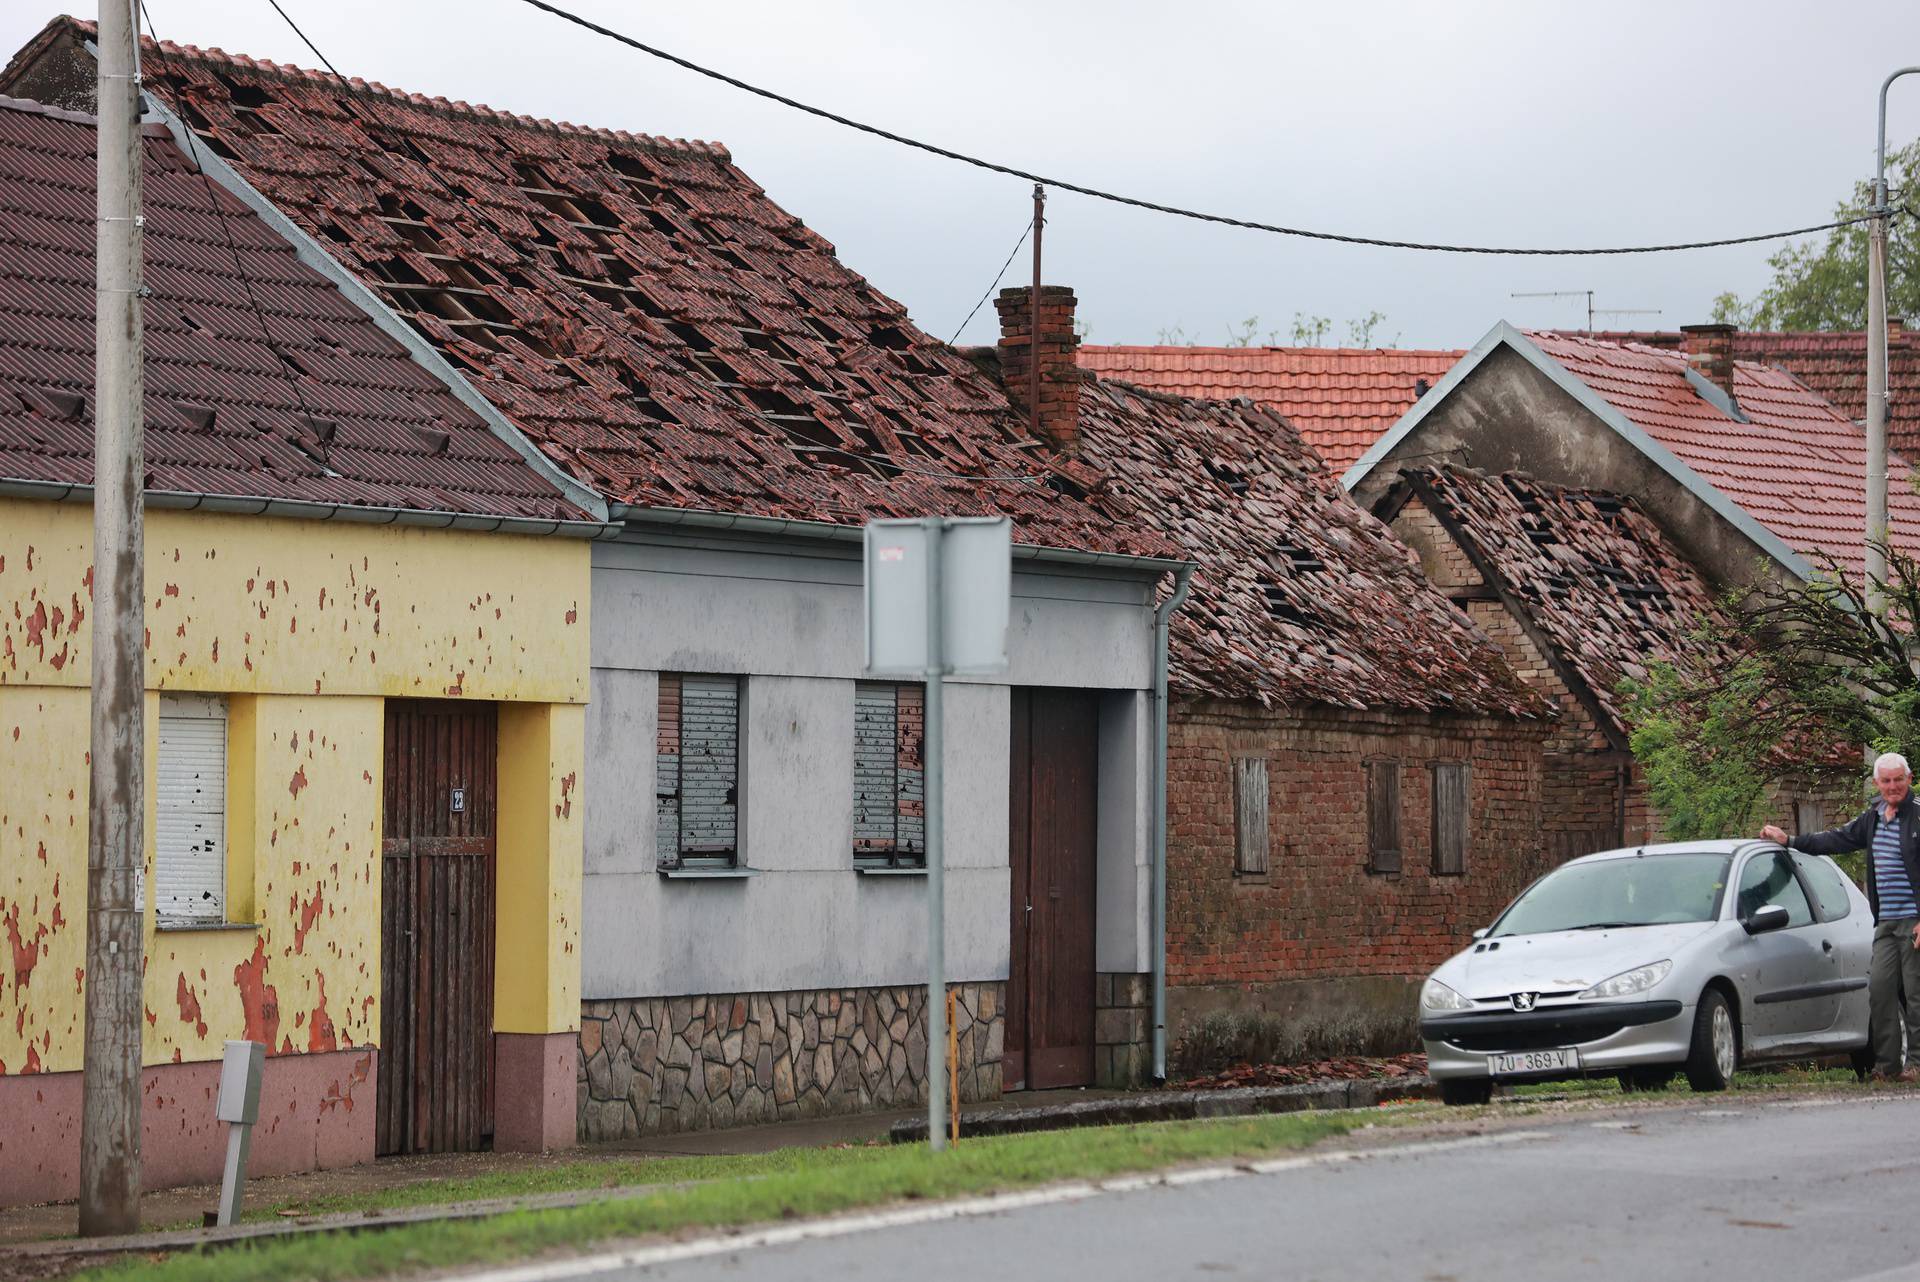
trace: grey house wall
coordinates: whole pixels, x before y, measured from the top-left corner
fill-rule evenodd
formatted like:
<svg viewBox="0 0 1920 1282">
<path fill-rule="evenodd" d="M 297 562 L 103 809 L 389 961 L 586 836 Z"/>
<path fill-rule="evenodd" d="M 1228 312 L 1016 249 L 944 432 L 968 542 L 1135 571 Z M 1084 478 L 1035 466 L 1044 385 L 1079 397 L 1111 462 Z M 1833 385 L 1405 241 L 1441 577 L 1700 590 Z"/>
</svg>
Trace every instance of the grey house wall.
<svg viewBox="0 0 1920 1282">
<path fill-rule="evenodd" d="M 857 873 L 853 861 L 853 690 L 864 659 L 859 545 L 781 541 L 745 536 L 632 531 L 624 539 L 595 544 L 592 577 L 592 689 L 587 721 L 586 840 L 582 939 L 585 1012 L 619 1035 L 633 999 L 906 990 L 925 983 L 925 878 Z M 946 698 L 946 962 L 951 981 L 979 985 L 990 1019 L 1009 968 L 1009 688 L 1020 684 L 1100 690 L 1100 731 L 1096 964 L 1101 971 L 1142 972 L 1148 968 L 1148 815 L 1153 578 L 1017 561 L 1006 675 L 949 681 Z M 739 862 L 755 875 L 737 879 L 668 879 L 655 871 L 654 784 L 658 678 L 663 671 L 742 675 Z M 583 1130 L 604 1101 L 583 1082 Z"/>
</svg>

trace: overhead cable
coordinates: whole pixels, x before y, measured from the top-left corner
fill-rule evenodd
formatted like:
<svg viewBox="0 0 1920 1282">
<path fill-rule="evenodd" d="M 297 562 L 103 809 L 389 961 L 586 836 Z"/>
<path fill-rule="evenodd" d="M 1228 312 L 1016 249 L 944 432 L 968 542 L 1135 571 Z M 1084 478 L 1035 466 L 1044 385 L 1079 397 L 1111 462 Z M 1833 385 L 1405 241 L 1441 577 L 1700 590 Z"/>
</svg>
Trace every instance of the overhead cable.
<svg viewBox="0 0 1920 1282">
<path fill-rule="evenodd" d="M 1808 226 L 1749 235 L 1664 244 L 1593 248 L 1537 248 L 1477 246 L 1390 239 L 1301 228 L 1225 216 L 1120 194 L 1046 176 L 946 148 L 853 119 L 701 65 L 542 0 L 522 0 L 525 4 L 656 58 L 746 92 L 848 128 L 967 165 L 1109 202 L 1209 223 L 1287 236 L 1356 245 L 1455 254 L 1526 256 L 1610 256 L 1682 251 L 1765 242 L 1849 226 L 1873 219 L 1874 213 L 1864 213 Z"/>
</svg>

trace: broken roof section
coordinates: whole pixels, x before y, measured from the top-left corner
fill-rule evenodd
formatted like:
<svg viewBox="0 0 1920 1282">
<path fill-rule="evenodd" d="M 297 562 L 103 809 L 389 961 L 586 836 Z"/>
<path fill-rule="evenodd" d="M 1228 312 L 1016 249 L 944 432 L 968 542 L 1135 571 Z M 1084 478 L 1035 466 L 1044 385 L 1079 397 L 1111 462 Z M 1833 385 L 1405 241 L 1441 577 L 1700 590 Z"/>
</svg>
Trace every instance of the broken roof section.
<svg viewBox="0 0 1920 1282">
<path fill-rule="evenodd" d="M 144 42 L 146 85 L 242 177 L 378 295 L 553 461 L 618 504 L 850 524 L 881 516 L 1009 514 L 1023 543 L 1157 557 L 1169 546 L 1154 532 L 1118 527 L 1080 500 L 1094 475 L 1028 435 L 999 387 L 912 324 L 903 309 L 839 262 L 829 244 L 772 202 L 717 146 L 546 122 L 202 49 Z M 88 25 L 59 19 L 14 61 L 14 78 L 57 77 L 53 67 L 78 56 Z"/>
<path fill-rule="evenodd" d="M 1491 475 L 1452 464 L 1406 471 L 1401 478 L 1442 523 L 1479 569 L 1523 615 L 1585 687 L 1596 711 L 1622 731 L 1628 727 L 1618 692 L 1624 678 L 1644 679 L 1650 661 L 1662 660 L 1684 668 L 1734 660 L 1732 648 L 1700 637 L 1702 623 L 1715 623 L 1714 636 L 1731 635 L 1731 626 L 1718 609 L 1703 576 L 1631 498 L 1549 484 L 1517 473 Z"/>
<path fill-rule="evenodd" d="M 1081 368 L 1155 390 L 1214 400 L 1246 398 L 1282 413 L 1336 473 L 1346 469 L 1457 362 L 1462 351 L 1293 347 L 1086 346 L 1077 351 Z"/>
<path fill-rule="evenodd" d="M 567 523 L 590 519 L 491 433 L 488 428 L 247 210 L 201 177 L 163 130 L 145 135 L 146 431 L 147 489 L 154 495 L 281 501 L 380 512 L 443 514 L 446 524 Z M 0 312 L 8 321 L 0 346 L 0 477 L 61 493 L 93 482 L 95 131 L 90 117 L 0 97 Z"/>
<path fill-rule="evenodd" d="M 1190 601 L 1171 618 L 1172 682 L 1180 694 L 1290 705 L 1312 704 L 1545 717 L 1546 705 L 1517 678 L 1495 645 L 1431 585 L 1392 531 L 1357 505 L 1284 417 L 1247 401 L 1209 402 L 1157 393 L 1112 380 L 1092 380 L 1081 390 L 1079 419 L 1085 460 L 1106 476 L 1094 502 L 1122 521 L 1162 530 L 1198 565 Z"/>
</svg>

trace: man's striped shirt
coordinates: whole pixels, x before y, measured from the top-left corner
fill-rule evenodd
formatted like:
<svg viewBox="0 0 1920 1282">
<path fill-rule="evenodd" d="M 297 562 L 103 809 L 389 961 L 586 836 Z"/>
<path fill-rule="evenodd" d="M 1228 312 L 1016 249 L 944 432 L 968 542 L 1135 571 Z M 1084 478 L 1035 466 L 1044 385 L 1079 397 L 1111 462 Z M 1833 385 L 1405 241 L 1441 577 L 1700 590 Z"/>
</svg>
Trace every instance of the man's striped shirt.
<svg viewBox="0 0 1920 1282">
<path fill-rule="evenodd" d="M 1889 822 L 1883 818 L 1876 828 L 1873 841 L 1872 854 L 1878 901 L 1878 918 L 1881 922 L 1920 917 L 1920 903 L 1916 902 L 1915 891 L 1900 853 L 1901 821 L 1897 818 Z"/>
</svg>

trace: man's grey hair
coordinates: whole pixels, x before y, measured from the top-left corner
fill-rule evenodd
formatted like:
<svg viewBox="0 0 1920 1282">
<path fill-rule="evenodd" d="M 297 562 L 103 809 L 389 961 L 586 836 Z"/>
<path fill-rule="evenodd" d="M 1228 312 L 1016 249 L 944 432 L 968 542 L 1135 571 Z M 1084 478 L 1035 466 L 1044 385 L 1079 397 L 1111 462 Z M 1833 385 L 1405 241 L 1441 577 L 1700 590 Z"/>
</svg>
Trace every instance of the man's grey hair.
<svg viewBox="0 0 1920 1282">
<path fill-rule="evenodd" d="M 1902 774 L 1911 774 L 1911 769 L 1907 760 L 1902 754 L 1895 752 L 1886 752 L 1876 758 L 1873 764 L 1873 772 L 1876 779 L 1882 770 L 1895 770 Z"/>
</svg>

